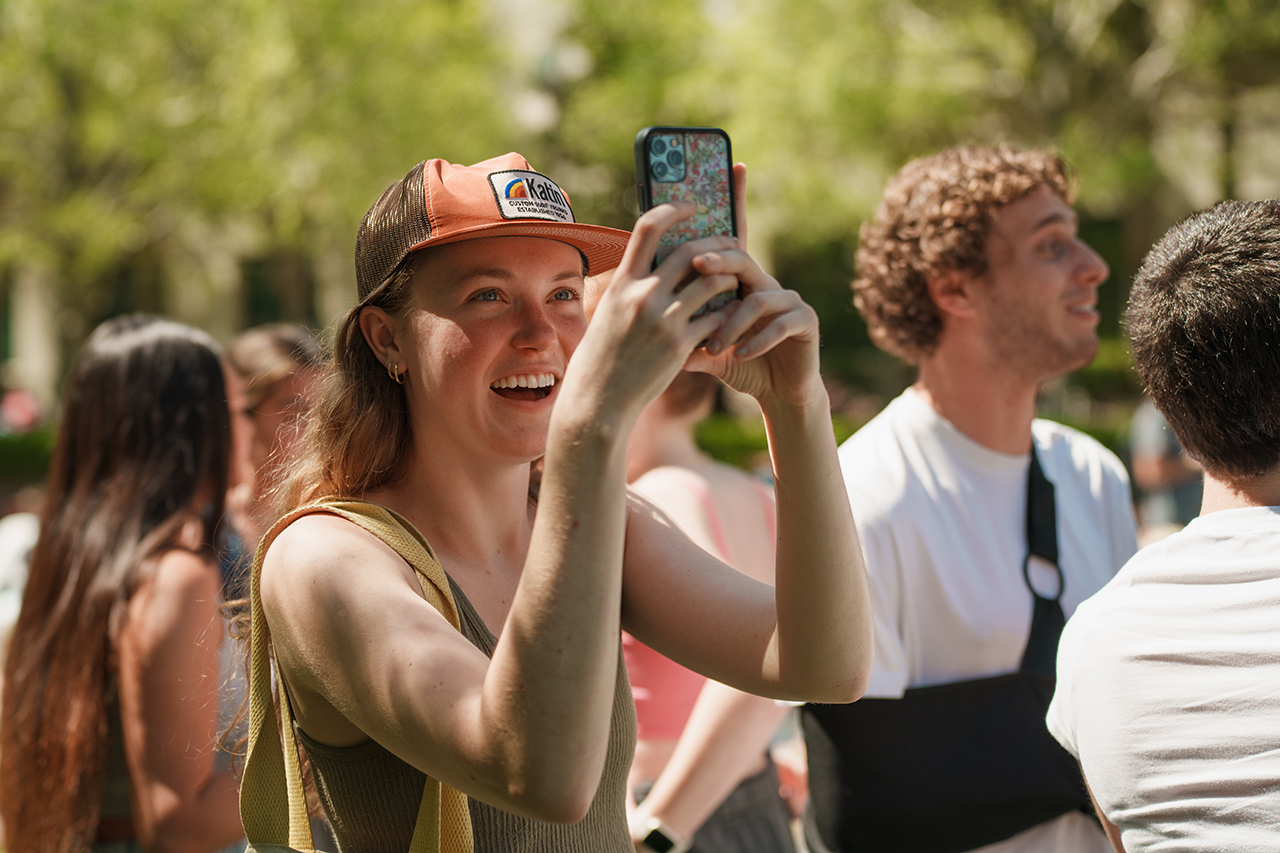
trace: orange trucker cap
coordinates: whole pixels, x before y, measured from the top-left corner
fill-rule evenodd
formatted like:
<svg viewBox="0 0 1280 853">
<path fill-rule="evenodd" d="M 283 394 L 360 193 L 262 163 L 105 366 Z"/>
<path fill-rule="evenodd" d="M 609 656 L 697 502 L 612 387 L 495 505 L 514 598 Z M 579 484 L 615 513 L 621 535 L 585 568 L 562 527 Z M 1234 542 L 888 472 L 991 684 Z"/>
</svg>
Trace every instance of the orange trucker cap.
<svg viewBox="0 0 1280 853">
<path fill-rule="evenodd" d="M 533 170 L 521 154 L 511 153 L 469 166 L 456 165 L 437 158 L 420 162 L 402 179 L 389 186 L 364 217 L 357 233 L 355 259 L 359 300 L 364 301 L 387 281 L 411 252 L 433 246 L 492 236 L 537 236 L 564 242 L 582 251 L 593 274 L 617 267 L 631 233 L 622 230 L 576 222 L 568 195 L 548 177 Z"/>
</svg>

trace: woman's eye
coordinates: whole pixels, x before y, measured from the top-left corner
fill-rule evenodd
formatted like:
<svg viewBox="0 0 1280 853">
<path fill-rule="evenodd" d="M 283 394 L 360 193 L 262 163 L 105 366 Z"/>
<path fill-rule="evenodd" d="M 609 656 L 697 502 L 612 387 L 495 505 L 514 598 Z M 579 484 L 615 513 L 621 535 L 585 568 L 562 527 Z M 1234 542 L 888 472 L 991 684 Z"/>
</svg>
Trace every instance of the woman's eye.
<svg viewBox="0 0 1280 853">
<path fill-rule="evenodd" d="M 580 297 L 577 292 L 569 288 L 565 288 L 555 293 L 552 298 L 553 300 L 564 301 L 572 301 L 576 300 Z"/>
<path fill-rule="evenodd" d="M 478 293 L 474 298 L 475 300 L 493 302 L 498 301 L 499 296 L 496 290 L 488 290 Z"/>
</svg>

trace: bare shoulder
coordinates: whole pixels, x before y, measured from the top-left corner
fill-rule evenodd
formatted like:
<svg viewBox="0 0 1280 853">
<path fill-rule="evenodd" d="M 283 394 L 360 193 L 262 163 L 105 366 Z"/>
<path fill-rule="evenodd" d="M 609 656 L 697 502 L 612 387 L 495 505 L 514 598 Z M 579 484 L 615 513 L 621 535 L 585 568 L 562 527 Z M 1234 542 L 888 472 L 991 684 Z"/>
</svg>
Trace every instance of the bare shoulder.
<svg viewBox="0 0 1280 853">
<path fill-rule="evenodd" d="M 735 466 L 721 462 L 716 462 L 706 467 L 705 476 L 713 485 L 749 494 L 772 496 L 772 486 L 755 475 Z"/>
<path fill-rule="evenodd" d="M 220 596 L 221 580 L 218 566 L 210 556 L 175 547 L 157 557 L 152 570 L 133 596 L 130 605 L 131 618 L 144 614 L 151 618 L 167 615 L 172 616 L 188 613 L 193 609 L 217 608 Z"/>
<path fill-rule="evenodd" d="M 370 637 L 382 637 L 398 619 L 424 620 L 452 632 L 452 627 L 424 600 L 415 572 L 394 549 L 358 525 L 329 513 L 316 513 L 300 517 L 281 532 L 266 552 L 261 570 L 260 587 L 262 603 L 278 657 L 285 664 L 307 661 L 306 668 L 318 671 L 324 659 L 338 653 L 344 644 L 369 642 Z M 326 625 L 325 631 L 316 631 L 316 625 Z"/>
<path fill-rule="evenodd" d="M 425 683 L 468 692 L 482 683 L 489 660 L 425 600 L 415 572 L 395 550 L 354 523 L 332 514 L 319 513 L 300 517 L 281 532 L 267 550 L 261 570 L 261 599 L 276 661 L 290 689 L 298 724 L 314 739 L 333 746 L 351 746 L 373 737 L 399 755 L 417 755 L 420 748 L 404 740 L 413 729 L 403 721 L 421 713 L 436 714 L 442 706 L 423 701 Z"/>
<path fill-rule="evenodd" d="M 122 645 L 146 659 L 176 641 L 181 642 L 202 637 L 213 639 L 211 627 L 218 625 L 221 590 L 221 581 L 218 565 L 207 555 L 175 547 L 156 558 L 152 571 L 130 599 L 127 619 L 123 628 Z"/>
<path fill-rule="evenodd" d="M 378 577 L 414 581 L 413 571 L 392 548 L 356 524 L 329 513 L 312 513 L 296 520 L 284 529 L 271 544 L 263 559 L 261 586 L 264 607 L 270 615 L 273 603 L 288 601 L 291 605 L 319 596 L 324 599 L 333 597 L 342 598 L 353 591 L 353 581 L 358 573 L 362 584 Z"/>
<path fill-rule="evenodd" d="M 216 599 L 220 589 L 220 574 L 216 562 L 208 555 L 178 548 L 166 552 L 158 558 L 154 573 L 150 581 L 155 595 L 174 596 L 184 599 Z"/>
<path fill-rule="evenodd" d="M 690 513 L 700 514 L 704 512 L 710 496 L 710 483 L 702 473 L 686 467 L 668 465 L 651 469 L 636 479 L 631 485 L 632 492 L 642 497 L 651 504 L 676 517 L 687 518 Z"/>
</svg>

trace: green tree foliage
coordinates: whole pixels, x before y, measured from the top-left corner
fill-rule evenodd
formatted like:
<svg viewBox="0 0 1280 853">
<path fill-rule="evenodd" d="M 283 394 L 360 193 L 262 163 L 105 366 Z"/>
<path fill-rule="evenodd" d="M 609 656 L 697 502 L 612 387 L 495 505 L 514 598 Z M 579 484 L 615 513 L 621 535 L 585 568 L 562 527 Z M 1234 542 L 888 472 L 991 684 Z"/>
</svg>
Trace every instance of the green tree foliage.
<svg viewBox="0 0 1280 853">
<path fill-rule="evenodd" d="M 1119 284 L 1153 239 L 1185 206 L 1170 202 L 1172 177 L 1157 155 L 1158 136 L 1182 115 L 1169 106 L 1189 93 L 1218 117 L 1224 193 L 1235 188 L 1233 145 L 1246 96 L 1280 80 L 1280 19 L 1265 0 L 652 0 L 298 0 L 288 4 L 267 0 L 0 0 L 0 274 L 20 264 L 41 267 L 57 289 L 69 344 L 105 314 L 138 306 L 181 313 L 171 294 L 192 302 L 188 317 L 216 303 L 245 260 L 258 260 L 255 270 L 300 269 L 326 258 L 347 276 L 356 221 L 381 189 L 427 155 L 469 162 L 516 148 L 569 189 L 580 218 L 630 228 L 635 213 L 632 140 L 648 124 L 710 124 L 729 129 L 737 157 L 749 162 L 752 248 L 822 310 L 828 350 L 849 366 L 865 340 L 847 302 L 857 226 L 872 212 L 886 178 L 906 160 L 966 140 L 1058 145 L 1081 171 L 1081 208 L 1111 255 Z M 884 372 L 882 364 L 864 359 L 848 378 Z M 1121 286 L 1108 310 L 1112 317 L 1124 300 Z M 533 121 L 525 106 L 550 105 Z"/>
<path fill-rule="evenodd" d="M 331 0 L 194 2 L 183 0 L 6 0 L 0 6 L 0 197 L 0 266 L 31 263 L 47 269 L 67 309 L 66 334 L 75 339 L 114 307 L 109 282 L 140 258 L 150 258 L 170 280 L 187 268 L 172 259 L 194 255 L 200 264 L 237 263 L 244 253 L 282 245 L 314 253 L 351 240 L 358 218 L 381 189 L 427 155 L 475 160 L 499 150 L 513 138 L 501 96 L 503 70 L 482 3 L 375 0 L 352 5 Z"/>
<path fill-rule="evenodd" d="M 1189 207 L 1171 188 L 1176 178 L 1155 154 L 1157 134 L 1180 131 L 1169 103 L 1189 93 L 1222 106 L 1223 195 L 1232 194 L 1232 132 L 1241 92 L 1280 83 L 1280 19 L 1260 0 L 819 0 L 799 4 L 776 0 L 740 0 L 718 31 L 719 42 L 695 73 L 716 79 L 717 103 L 726 104 L 737 153 L 752 164 L 753 211 L 791 280 L 814 304 L 829 304 L 838 287 L 848 299 L 848 278 L 836 283 L 829 275 L 850 270 L 858 224 L 872 213 L 886 178 L 908 159 L 965 141 L 1056 146 L 1080 173 L 1080 206 L 1090 235 L 1111 260 L 1114 276 L 1104 296 L 1104 330 L 1116 335 L 1130 275 L 1153 240 Z M 866 342 L 845 316 L 823 313 L 826 337 L 827 368 L 867 387 L 867 371 L 884 372 L 884 364 L 853 352 Z"/>
</svg>

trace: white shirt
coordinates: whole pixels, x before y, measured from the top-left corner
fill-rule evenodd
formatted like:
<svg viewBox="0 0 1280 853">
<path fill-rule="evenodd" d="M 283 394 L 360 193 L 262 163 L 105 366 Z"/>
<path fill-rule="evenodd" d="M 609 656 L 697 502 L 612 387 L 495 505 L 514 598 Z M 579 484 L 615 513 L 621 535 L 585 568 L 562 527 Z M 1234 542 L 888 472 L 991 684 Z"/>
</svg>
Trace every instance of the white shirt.
<svg viewBox="0 0 1280 853">
<path fill-rule="evenodd" d="M 905 689 L 1009 673 L 1017 669 L 1031 628 L 1032 598 L 1021 573 L 1026 550 L 1026 493 L 1029 456 L 998 453 L 966 437 L 910 388 L 840 448 L 840 459 L 871 580 L 875 623 L 875 661 L 867 696 L 899 699 Z M 1055 488 L 1060 564 L 1064 575 L 1063 610 L 1069 617 L 1079 604 L 1103 586 L 1136 550 L 1136 533 L 1127 475 L 1117 457 L 1085 434 L 1052 422 L 1036 419 L 1031 428 L 1041 467 Z M 986 853 L 1109 850 L 1105 838 L 1088 817 L 1072 813 L 982 850 Z"/>
<path fill-rule="evenodd" d="M 1120 827 L 1126 851 L 1254 851 L 1280 848 L 1280 507 L 1223 510 L 1195 519 L 1184 530 L 1139 552 L 1104 590 L 1083 605 L 1064 633 L 1059 650 L 1057 690 L 1047 720 L 1051 733 L 1078 759 L 1103 812 Z"/>
</svg>

